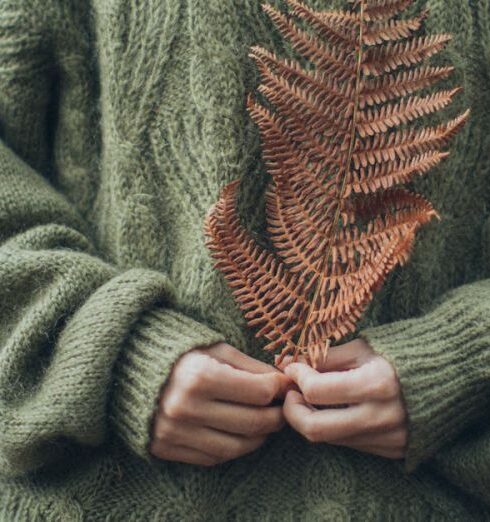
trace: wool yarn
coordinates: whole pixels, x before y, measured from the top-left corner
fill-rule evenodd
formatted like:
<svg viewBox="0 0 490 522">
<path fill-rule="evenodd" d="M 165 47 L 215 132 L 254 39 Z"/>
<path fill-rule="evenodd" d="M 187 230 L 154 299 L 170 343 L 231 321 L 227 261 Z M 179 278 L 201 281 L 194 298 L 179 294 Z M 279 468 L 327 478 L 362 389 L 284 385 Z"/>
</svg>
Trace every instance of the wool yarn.
<svg viewBox="0 0 490 522">
<path fill-rule="evenodd" d="M 378 352 L 393 362 L 401 382 L 409 417 L 410 439 L 406 462 L 391 461 L 327 444 L 311 445 L 288 427 L 272 437 L 255 454 L 209 469 L 153 459 L 148 451 L 151 424 L 159 391 L 178 357 L 191 348 L 224 340 L 255 357 L 269 360 L 242 317 L 203 243 L 203 219 L 224 184 L 240 177 L 240 212 L 252 233 L 265 242 L 263 190 L 268 178 L 260 154 L 258 132 L 245 111 L 245 94 L 255 87 L 259 78 L 247 52 L 256 43 L 285 55 L 292 53 L 261 10 L 259 0 L 91 0 L 5 0 L 0 4 L 0 369 L 0 521 L 263 521 L 490 520 L 490 235 L 490 0 L 416 0 L 413 10 L 428 9 L 427 31 L 454 33 L 454 41 L 440 57 L 457 68 L 450 82 L 465 86 L 453 110 L 471 107 L 472 119 L 454 143 L 452 156 L 433 174 L 416 182 L 442 215 L 442 222 L 421 232 L 411 264 L 395 272 L 364 318 L 359 331 Z M 346 5 L 341 0 L 306 0 L 316 10 Z M 286 9 L 283 0 L 273 0 L 275 7 Z"/>
</svg>

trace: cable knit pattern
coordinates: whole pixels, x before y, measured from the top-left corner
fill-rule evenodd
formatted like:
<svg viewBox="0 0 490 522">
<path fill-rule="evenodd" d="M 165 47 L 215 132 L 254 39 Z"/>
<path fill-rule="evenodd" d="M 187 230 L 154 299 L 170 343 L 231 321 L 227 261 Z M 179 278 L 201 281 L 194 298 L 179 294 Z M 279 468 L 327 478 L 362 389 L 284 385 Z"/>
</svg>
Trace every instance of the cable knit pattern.
<svg viewBox="0 0 490 522">
<path fill-rule="evenodd" d="M 0 383 L 0 521 L 134 522 L 165 521 L 482 521 L 490 520 L 490 222 L 490 0 L 415 0 L 411 12 L 429 8 L 428 32 L 453 32 L 456 38 L 438 60 L 455 64 L 456 73 L 449 83 L 465 86 L 453 109 L 472 108 L 472 120 L 455 142 L 453 155 L 430 176 L 416 181 L 417 188 L 434 202 L 443 219 L 422 231 L 410 264 L 394 273 L 363 319 L 359 333 L 396 366 L 409 416 L 409 450 L 406 462 L 394 462 L 335 446 L 310 444 L 289 428 L 271 436 L 263 447 L 246 457 L 210 469 L 154 459 L 147 450 L 158 397 L 175 362 L 187 350 L 225 340 L 253 356 L 269 361 L 244 321 L 205 247 L 202 228 L 205 214 L 227 182 L 240 177 L 240 213 L 258 241 L 266 242 L 263 198 L 267 175 L 261 158 L 258 132 L 245 110 L 245 95 L 257 85 L 257 72 L 247 54 L 251 44 L 260 44 L 285 56 L 293 54 L 261 10 L 259 0 L 5 0 L 0 3 Z M 344 7 L 344 0 L 305 0 L 316 9 Z M 286 9 L 284 0 L 271 0 L 278 9 Z"/>
</svg>

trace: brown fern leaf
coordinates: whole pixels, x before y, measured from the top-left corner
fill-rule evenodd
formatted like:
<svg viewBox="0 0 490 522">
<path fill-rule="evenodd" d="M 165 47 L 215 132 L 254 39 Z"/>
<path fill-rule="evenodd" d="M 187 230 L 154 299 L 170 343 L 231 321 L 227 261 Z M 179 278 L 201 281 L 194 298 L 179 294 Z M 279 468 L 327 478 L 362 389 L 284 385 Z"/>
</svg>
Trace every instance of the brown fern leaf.
<svg viewBox="0 0 490 522">
<path fill-rule="evenodd" d="M 422 127 L 419 119 L 445 109 L 461 89 L 420 93 L 451 74 L 453 68 L 428 66 L 425 61 L 449 43 L 450 35 L 420 35 L 420 30 L 427 13 L 406 20 L 400 15 L 414 0 L 347 0 L 351 7 L 344 11 L 316 11 L 298 0 L 286 0 L 291 10 L 287 15 L 266 4 L 262 7 L 303 61 L 281 58 L 261 47 L 251 47 L 250 54 L 263 78 L 257 92 L 267 100 L 267 104 L 248 96 L 248 112 L 261 131 L 263 157 L 272 179 L 266 193 L 267 234 L 274 251 L 263 250 L 241 224 L 236 208 L 237 180 L 225 187 L 218 202 L 207 215 L 205 229 L 208 245 L 250 327 L 258 328 L 257 336 L 268 340 L 265 350 L 280 351 L 280 359 L 291 353 L 295 361 L 302 353 L 314 367 L 328 352 L 328 347 L 356 329 L 357 322 L 392 270 L 408 261 L 419 228 L 438 216 L 429 201 L 401 186 L 434 168 L 449 154 L 444 148 L 467 121 L 468 112 L 431 127 Z"/>
</svg>

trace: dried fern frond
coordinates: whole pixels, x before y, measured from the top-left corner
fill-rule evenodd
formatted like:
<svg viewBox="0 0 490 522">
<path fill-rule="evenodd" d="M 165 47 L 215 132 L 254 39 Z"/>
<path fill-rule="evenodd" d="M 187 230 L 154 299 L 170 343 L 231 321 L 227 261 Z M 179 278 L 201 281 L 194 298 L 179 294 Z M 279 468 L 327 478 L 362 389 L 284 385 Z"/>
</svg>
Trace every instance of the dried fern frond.
<svg viewBox="0 0 490 522">
<path fill-rule="evenodd" d="M 438 165 L 449 153 L 443 149 L 467 121 L 468 112 L 433 127 L 421 127 L 419 119 L 448 107 L 460 88 L 415 95 L 450 75 L 452 68 L 428 66 L 425 61 L 446 46 L 450 35 L 418 35 L 426 13 L 406 20 L 399 16 L 414 0 L 349 0 L 350 8 L 344 11 L 316 11 L 297 0 L 286 0 L 291 11 L 287 16 L 265 3 L 263 8 L 292 47 L 310 65 L 305 68 L 296 60 L 284 59 L 260 47 L 251 47 L 250 56 L 255 60 L 262 79 L 258 92 L 268 100 L 271 109 L 249 96 L 247 109 L 261 131 L 263 156 L 272 179 L 266 194 L 267 231 L 275 252 L 267 252 L 254 241 L 239 220 L 236 208 L 237 180 L 225 187 L 217 204 L 209 211 L 205 226 L 208 245 L 250 326 L 258 328 L 257 336 L 269 340 L 265 350 L 280 351 L 280 357 L 303 354 L 314 367 L 327 353 L 329 345 L 355 330 L 356 323 L 391 271 L 408 260 L 418 228 L 438 216 L 429 201 L 401 186 Z"/>
</svg>

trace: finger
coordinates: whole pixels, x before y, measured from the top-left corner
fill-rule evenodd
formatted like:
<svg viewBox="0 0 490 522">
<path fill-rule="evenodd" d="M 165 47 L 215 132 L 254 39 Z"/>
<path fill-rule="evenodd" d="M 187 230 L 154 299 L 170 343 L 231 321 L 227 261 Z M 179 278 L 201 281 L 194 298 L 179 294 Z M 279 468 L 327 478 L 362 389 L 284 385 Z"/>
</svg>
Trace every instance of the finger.
<svg viewBox="0 0 490 522">
<path fill-rule="evenodd" d="M 360 367 L 346 371 L 321 373 L 307 365 L 298 363 L 292 363 L 285 369 L 285 373 L 295 381 L 301 390 L 307 402 L 317 405 L 357 404 L 369 400 L 384 400 L 395 398 L 399 393 L 399 386 L 394 371 L 387 361 L 381 358 L 376 358 Z"/>
<path fill-rule="evenodd" d="M 363 340 L 359 339 L 342 345 L 329 348 L 327 359 L 323 358 L 319 361 L 316 369 L 320 372 L 333 371 L 339 371 L 353 369 L 359 367 L 365 360 L 367 356 L 372 356 L 372 349 Z M 283 371 L 289 364 L 293 363 L 293 356 L 286 356 L 282 362 L 277 367 Z M 296 362 L 308 364 L 306 358 L 301 354 Z M 276 356 L 276 360 L 280 357 Z"/>
<path fill-rule="evenodd" d="M 291 390 L 286 397 L 283 409 L 286 419 L 293 428 L 312 442 L 329 442 L 355 436 L 374 427 L 371 418 L 373 411 L 372 406 L 366 404 L 356 405 L 341 409 L 334 409 L 318 410 L 306 403 L 302 394 Z M 378 426 L 378 419 L 375 426 Z"/>
<path fill-rule="evenodd" d="M 208 378 L 205 387 L 206 395 L 212 398 L 243 404 L 262 406 L 267 406 L 277 397 L 285 397 L 286 392 L 292 381 L 289 377 L 279 372 L 258 374 L 234 368 L 226 364 L 220 363 Z"/>
<path fill-rule="evenodd" d="M 184 415 L 187 421 L 225 432 L 250 436 L 267 434 L 279 431 L 284 427 L 285 423 L 282 407 L 262 407 L 246 406 L 218 401 L 213 401 L 203 404 L 198 404 Z"/>
<path fill-rule="evenodd" d="M 342 345 L 329 348 L 327 358 L 322 358 L 317 369 L 319 372 L 334 371 L 343 371 L 353 369 L 358 367 L 363 363 L 363 358 L 368 354 L 372 354 L 371 350 L 366 351 L 366 345 L 357 340 Z"/>
<path fill-rule="evenodd" d="M 155 437 L 165 444 L 169 441 L 173 441 L 178 440 L 180 445 L 195 449 L 199 451 L 215 457 L 222 461 L 234 459 L 254 451 L 262 445 L 267 437 L 265 435 L 249 437 L 231 434 L 216 430 L 211 428 L 199 426 L 189 423 L 179 422 L 166 418 L 161 418 L 157 423 L 155 430 Z"/>
<path fill-rule="evenodd" d="M 390 449 L 388 450 L 405 448 L 407 444 L 407 431 L 404 427 L 399 429 L 389 430 L 377 433 L 365 433 L 355 436 L 334 441 L 331 441 L 332 444 L 355 448 L 362 447 L 376 447 Z"/>
<path fill-rule="evenodd" d="M 256 374 L 265 374 L 279 371 L 273 366 L 249 356 L 241 351 L 226 343 L 218 343 L 209 350 L 212 351 L 214 357 L 220 361 L 234 367 L 235 368 Z"/>
<path fill-rule="evenodd" d="M 214 466 L 220 462 L 214 457 L 206 454 L 195 449 L 177 445 L 161 444 L 157 441 L 154 441 L 150 448 L 151 453 L 157 458 L 172 461 L 204 466 Z"/>
</svg>

